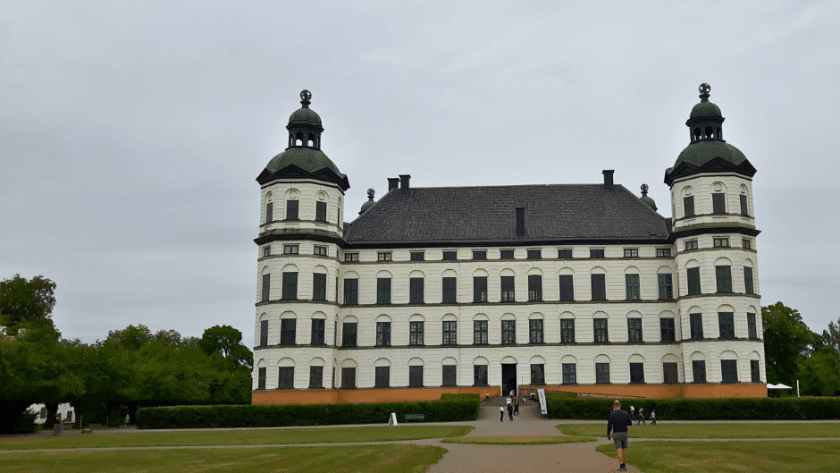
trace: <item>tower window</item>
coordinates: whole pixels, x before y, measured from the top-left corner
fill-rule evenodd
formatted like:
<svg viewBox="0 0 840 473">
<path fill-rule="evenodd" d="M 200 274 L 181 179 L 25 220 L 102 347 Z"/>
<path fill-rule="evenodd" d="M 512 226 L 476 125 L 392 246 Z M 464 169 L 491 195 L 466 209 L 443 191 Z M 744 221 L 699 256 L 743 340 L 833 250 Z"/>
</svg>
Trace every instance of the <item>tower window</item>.
<svg viewBox="0 0 840 473">
<path fill-rule="evenodd" d="M 740 194 L 740 201 L 741 215 L 745 216 L 749 216 L 747 201 L 747 196 L 742 194 L 741 196 Z"/>
<path fill-rule="evenodd" d="M 326 202 L 316 202 L 316 221 L 327 222 L 327 206 Z"/>
<path fill-rule="evenodd" d="M 687 268 L 687 283 L 688 295 L 697 295 L 701 294 L 700 268 L 699 267 L 695 268 Z"/>
<path fill-rule="evenodd" d="M 527 259 L 532 260 L 534 260 L 541 259 L 541 250 L 539 249 L 528 249 L 527 252 Z"/>
<path fill-rule="evenodd" d="M 627 258 L 638 258 L 639 256 L 638 248 L 625 248 L 624 251 L 624 257 Z"/>
<path fill-rule="evenodd" d="M 345 253 L 344 256 L 344 261 L 347 262 L 358 262 L 359 260 L 359 253 Z"/>
<path fill-rule="evenodd" d="M 726 195 L 723 193 L 712 193 L 713 214 L 726 214 L 725 197 Z"/>
<path fill-rule="evenodd" d="M 378 261 L 392 261 L 392 253 L 390 252 L 379 252 L 378 255 Z"/>
<path fill-rule="evenodd" d="M 273 203 L 271 202 L 266 203 L 266 207 L 265 222 L 268 223 L 273 221 Z"/>
<path fill-rule="evenodd" d="M 669 257 L 671 256 L 671 252 L 670 248 L 657 248 L 656 251 L 656 256 L 659 257 Z"/>
<path fill-rule="evenodd" d="M 605 257 L 605 250 L 603 249 L 590 249 L 590 258 L 595 259 L 600 259 Z"/>
<path fill-rule="evenodd" d="M 500 259 L 506 260 L 510 260 L 514 259 L 514 250 L 501 250 L 500 253 Z"/>
<path fill-rule="evenodd" d="M 713 246 L 717 248 L 722 247 L 730 247 L 729 241 L 729 237 L 715 237 L 717 238 L 713 238 Z"/>
<path fill-rule="evenodd" d="M 442 260 L 447 261 L 456 261 L 457 259 L 457 251 L 443 251 L 442 256 Z"/>
<path fill-rule="evenodd" d="M 411 252 L 410 255 L 410 261 L 424 261 L 424 252 L 420 251 L 421 252 Z"/>
<path fill-rule="evenodd" d="M 300 254 L 299 253 L 299 245 L 295 244 L 291 244 L 293 245 L 284 245 L 283 248 L 283 254 L 292 255 Z"/>
<path fill-rule="evenodd" d="M 287 200 L 286 216 L 286 220 L 299 220 L 299 200 Z"/>
<path fill-rule="evenodd" d="M 487 251 L 485 250 L 473 250 L 473 260 L 486 260 L 487 258 Z"/>
<path fill-rule="evenodd" d="M 675 342 L 675 318 L 661 318 L 660 321 L 660 331 L 661 341 L 671 343 Z"/>
<path fill-rule="evenodd" d="M 327 251 L 328 251 L 326 246 L 316 245 L 314 247 L 314 255 L 323 256 L 327 256 Z"/>
<path fill-rule="evenodd" d="M 695 240 L 691 240 L 685 241 L 685 249 L 686 251 L 699 249 L 698 248 L 698 242 L 695 238 Z"/>
<path fill-rule="evenodd" d="M 558 252 L 558 259 L 571 259 L 573 258 L 572 253 L 572 249 L 559 249 Z"/>
</svg>

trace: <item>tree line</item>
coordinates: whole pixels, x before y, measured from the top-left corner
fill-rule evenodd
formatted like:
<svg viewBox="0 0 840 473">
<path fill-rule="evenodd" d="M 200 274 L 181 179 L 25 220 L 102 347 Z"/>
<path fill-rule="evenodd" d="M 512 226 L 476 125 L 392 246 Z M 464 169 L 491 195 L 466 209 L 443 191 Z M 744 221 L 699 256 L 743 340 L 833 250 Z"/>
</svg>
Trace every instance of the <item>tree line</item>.
<svg viewBox="0 0 840 473">
<path fill-rule="evenodd" d="M 51 426 L 59 403 L 71 402 L 86 424 L 120 420 L 128 414 L 132 420 L 139 406 L 201 404 L 250 404 L 252 353 L 242 342 L 242 333 L 230 326 L 214 326 L 205 330 L 201 338 L 184 337 L 174 330 L 153 332 L 144 325 L 131 325 L 121 330 L 109 331 L 107 339 L 89 344 L 62 338 L 52 319 L 56 284 L 43 276 L 26 279 L 18 275 L 0 282 L 0 326 L 5 326 L 5 334 L 0 335 L 0 433 L 31 428 L 34 418 L 25 411 L 32 403 L 45 403 L 47 407 L 46 425 Z"/>
</svg>

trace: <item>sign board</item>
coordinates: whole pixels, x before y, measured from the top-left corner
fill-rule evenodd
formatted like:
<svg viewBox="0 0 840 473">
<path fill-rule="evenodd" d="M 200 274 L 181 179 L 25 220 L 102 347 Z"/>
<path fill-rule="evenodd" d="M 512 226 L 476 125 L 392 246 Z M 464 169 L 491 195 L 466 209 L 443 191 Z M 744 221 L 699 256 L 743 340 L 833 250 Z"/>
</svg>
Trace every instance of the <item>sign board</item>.
<svg viewBox="0 0 840 473">
<path fill-rule="evenodd" d="M 548 412 L 547 411 L 547 407 L 546 402 L 545 393 L 544 389 L 537 389 L 541 413 L 543 416 L 547 416 Z"/>
<path fill-rule="evenodd" d="M 397 420 L 395 413 L 391 413 L 389 418 L 389 422 L 388 424 L 389 426 L 393 425 L 394 426 L 398 425 Z"/>
</svg>

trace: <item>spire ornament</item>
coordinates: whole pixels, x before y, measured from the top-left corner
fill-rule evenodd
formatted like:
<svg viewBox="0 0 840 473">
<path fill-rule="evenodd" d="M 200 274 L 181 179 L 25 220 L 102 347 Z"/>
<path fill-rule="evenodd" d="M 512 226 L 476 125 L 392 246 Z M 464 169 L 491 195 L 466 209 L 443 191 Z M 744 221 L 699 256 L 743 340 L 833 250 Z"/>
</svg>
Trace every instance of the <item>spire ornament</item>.
<svg viewBox="0 0 840 473">
<path fill-rule="evenodd" d="M 310 100 L 312 96 L 311 92 L 305 89 L 303 90 L 302 90 L 300 94 L 301 102 L 303 108 L 308 108 L 311 102 Z"/>
<path fill-rule="evenodd" d="M 647 196 L 647 194 L 649 187 L 647 184 L 642 184 L 641 187 L 641 192 L 643 196 Z"/>
<path fill-rule="evenodd" d="M 702 83 L 699 87 L 701 103 L 709 102 L 708 101 L 708 99 L 710 95 L 711 86 L 707 83 Z"/>
<path fill-rule="evenodd" d="M 367 191 L 367 195 L 370 202 L 372 202 L 374 199 L 375 195 L 375 191 L 373 188 L 369 188 Z"/>
</svg>

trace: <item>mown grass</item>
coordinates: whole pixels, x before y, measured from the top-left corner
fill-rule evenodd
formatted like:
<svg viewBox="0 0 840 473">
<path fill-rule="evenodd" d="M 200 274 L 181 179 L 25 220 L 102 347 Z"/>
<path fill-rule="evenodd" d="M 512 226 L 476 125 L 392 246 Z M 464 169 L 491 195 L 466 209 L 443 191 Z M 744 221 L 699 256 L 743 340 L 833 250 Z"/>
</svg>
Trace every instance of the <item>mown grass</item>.
<svg viewBox="0 0 840 473">
<path fill-rule="evenodd" d="M 291 448 L 263 447 L 151 450 L 88 451 L 81 450 L 62 452 L 8 452 L 0 453 L 3 472 L 47 472 L 58 471 L 119 473 L 140 471 L 149 472 L 221 472 L 242 471 L 257 472 L 272 471 L 316 473 L 352 473 L 356 472 L 413 473 L 425 472 L 429 465 L 437 463 L 446 451 L 444 448 L 412 445 L 360 445 L 354 446 L 310 447 Z"/>
<path fill-rule="evenodd" d="M 442 440 L 441 443 L 474 444 L 499 445 L 515 445 L 538 444 L 557 444 L 568 443 L 591 442 L 597 439 L 590 437 L 560 436 L 486 436 L 484 437 L 470 437 L 448 438 Z"/>
<path fill-rule="evenodd" d="M 655 441 L 631 442 L 628 446 L 628 454 L 627 463 L 646 473 L 717 473 L 772 472 L 799 473 L 838 472 L 838 452 L 840 441 L 830 440 L 795 441 L 774 441 L 692 442 Z M 598 451 L 615 458 L 615 447 L 611 444 L 597 446 Z"/>
<path fill-rule="evenodd" d="M 659 438 L 666 439 L 689 438 L 720 439 L 733 438 L 799 438 L 840 437 L 840 423 L 711 423 L 672 424 L 666 423 L 661 423 L 656 426 L 638 426 L 634 425 L 628 429 L 629 438 Z M 563 424 L 556 426 L 566 435 L 606 437 L 606 423 L 603 424 Z"/>
<path fill-rule="evenodd" d="M 0 450 L 16 450 L 117 447 L 241 445 L 262 445 L 285 444 L 375 442 L 464 436 L 474 428 L 469 426 L 409 426 L 402 426 L 322 428 L 314 429 L 255 429 L 176 432 L 158 431 L 154 432 L 98 433 L 87 435 L 42 436 L 0 440 Z"/>
</svg>

